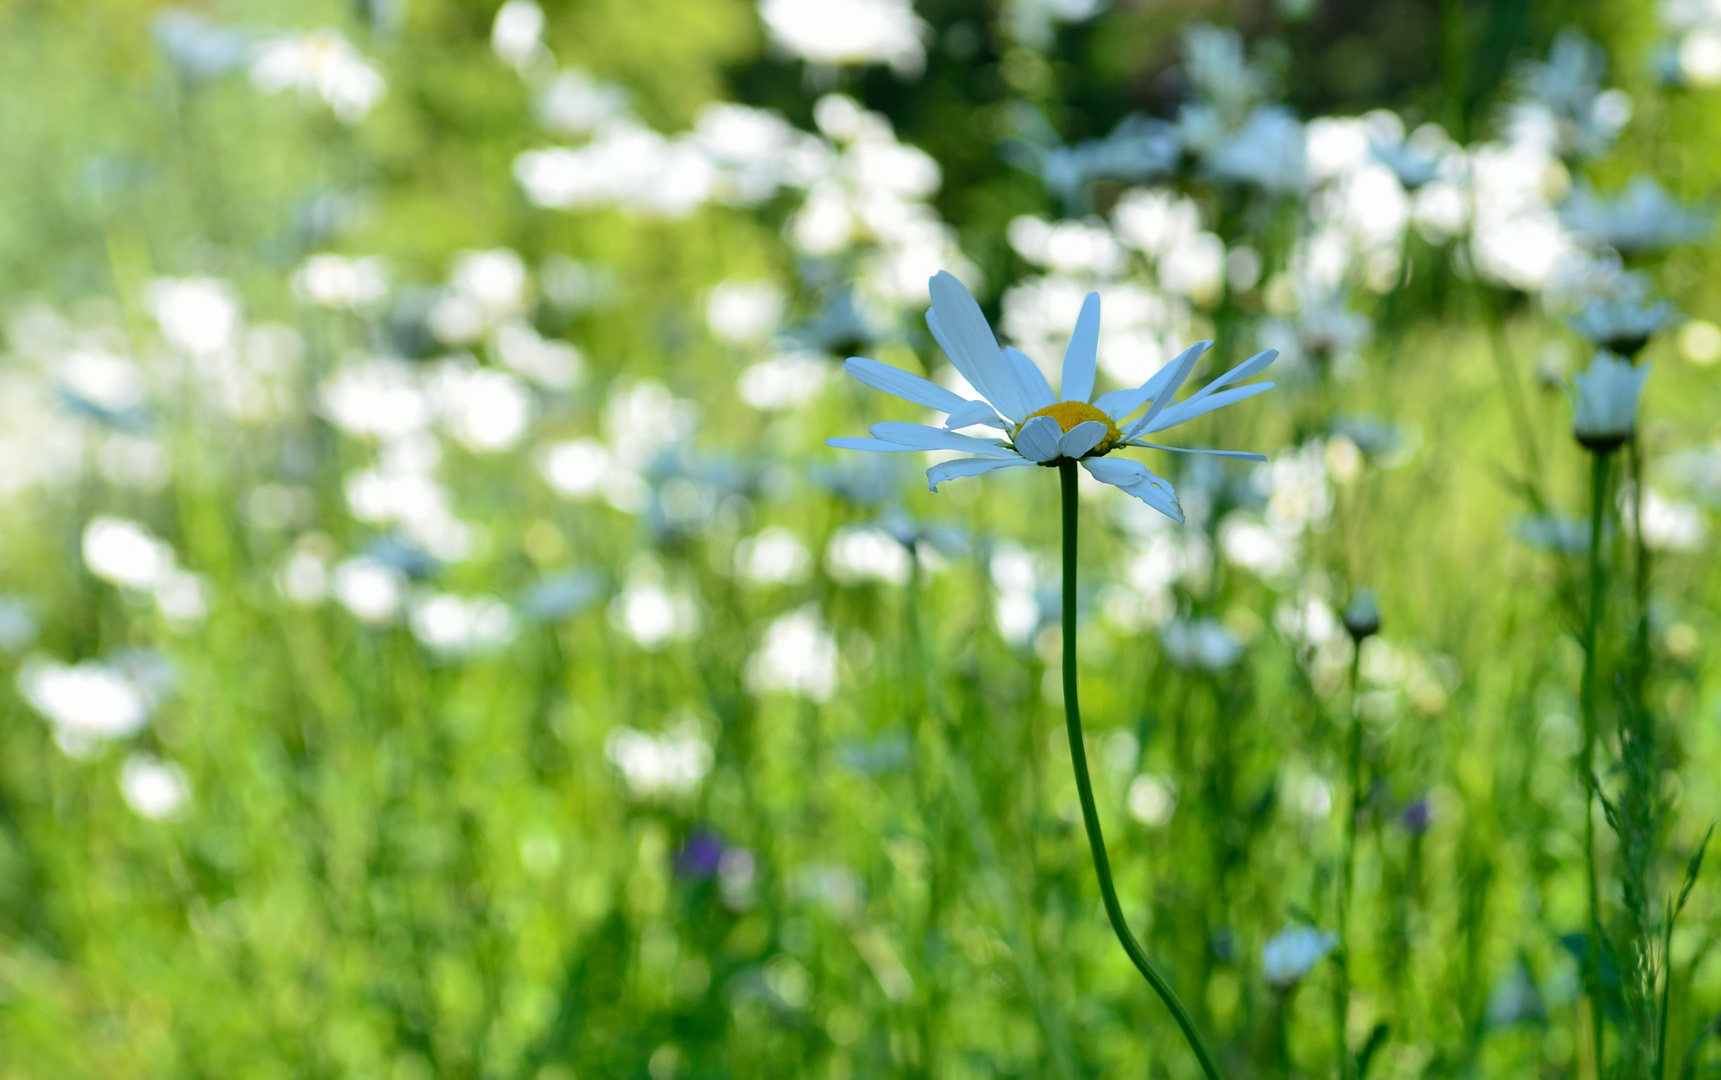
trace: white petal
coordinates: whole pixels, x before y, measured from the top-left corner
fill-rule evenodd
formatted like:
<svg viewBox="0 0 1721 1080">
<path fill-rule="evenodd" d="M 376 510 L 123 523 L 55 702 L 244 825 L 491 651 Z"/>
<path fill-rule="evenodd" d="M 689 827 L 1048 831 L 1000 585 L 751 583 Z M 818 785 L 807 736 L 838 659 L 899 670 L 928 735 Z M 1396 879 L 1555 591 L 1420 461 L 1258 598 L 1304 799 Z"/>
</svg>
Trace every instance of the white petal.
<svg viewBox="0 0 1721 1080">
<path fill-rule="evenodd" d="M 931 490 L 935 493 L 939 484 L 948 480 L 977 475 L 999 469 L 1025 466 L 1033 463 L 1020 458 L 1006 460 L 983 458 L 964 458 L 940 463 L 930 467 L 926 472 Z"/>
<path fill-rule="evenodd" d="M 1012 347 L 1004 347 L 1003 354 L 1006 365 L 1016 383 L 1025 409 L 1030 413 L 1054 404 L 1058 401 L 1044 375 L 1033 361 L 1019 350 Z"/>
<path fill-rule="evenodd" d="M 1172 452 L 1195 454 L 1258 462 L 1264 462 L 1268 460 L 1265 455 L 1251 452 L 1198 448 L 1176 447 L 1141 441 L 1130 441 L 1124 445 L 1149 448 Z"/>
<path fill-rule="evenodd" d="M 835 448 L 877 452 L 913 452 L 919 449 L 913 446 L 871 438 L 857 437 L 834 437 L 826 439 L 825 444 Z"/>
<path fill-rule="evenodd" d="M 1120 422 L 1149 400 L 1157 401 L 1170 396 L 1176 386 L 1168 386 L 1181 365 L 1198 357 L 1212 345 L 1213 341 L 1203 341 L 1189 347 L 1138 387 L 1112 391 L 1101 396 L 1093 403 L 1116 422 Z"/>
<path fill-rule="evenodd" d="M 1065 401 L 1088 401 L 1092 395 L 1097 355 L 1097 347 L 1100 323 L 1100 295 L 1095 291 L 1086 297 L 1067 348 L 1063 362 L 1059 392 Z"/>
<path fill-rule="evenodd" d="M 957 450 L 992 457 L 1019 457 L 1016 451 L 998 443 L 924 425 L 904 422 L 882 422 L 872 426 L 870 431 L 873 436 L 884 441 L 920 450 L 945 449 Z"/>
<path fill-rule="evenodd" d="M 1035 462 L 1051 461 L 1059 456 L 1059 444 L 1062 431 L 1058 422 L 1049 416 L 1038 416 L 1029 420 L 1018 430 L 1014 441 L 1019 452 L 1026 458 Z"/>
<path fill-rule="evenodd" d="M 944 426 L 949 431 L 977 424 L 983 424 L 1000 427 L 1006 423 L 999 418 L 995 410 L 984 401 L 968 401 L 949 413 Z"/>
<path fill-rule="evenodd" d="M 1022 407 L 1015 380 L 1009 373 L 995 338 L 978 304 L 964 286 L 951 274 L 942 270 L 928 282 L 933 307 L 927 315 L 928 326 L 953 363 L 976 388 L 1009 419 L 1019 423 L 1032 410 Z"/>
<path fill-rule="evenodd" d="M 948 413 L 955 411 L 965 403 L 965 399 L 944 387 L 918 376 L 878 361 L 862 357 L 852 357 L 843 362 L 844 369 L 861 382 L 899 398 Z"/>
<path fill-rule="evenodd" d="M 1200 346 L 1188 349 L 1169 365 L 1170 371 L 1163 387 L 1156 387 L 1147 411 L 1124 430 L 1125 438 L 1132 438 L 1148 430 L 1150 425 L 1173 401 L 1174 395 L 1187 379 L 1194 366 L 1211 342 L 1202 342 Z"/>
<path fill-rule="evenodd" d="M 1132 425 L 1130 433 L 1131 437 L 1165 430 L 1228 405 L 1254 396 L 1274 387 L 1275 383 L 1265 382 L 1226 390 L 1210 395 L 1196 395 L 1184 401 L 1169 406 L 1149 423 L 1144 426 Z"/>
<path fill-rule="evenodd" d="M 1184 518 L 1174 490 L 1168 482 L 1154 474 L 1139 462 L 1126 459 L 1104 457 L 1086 459 L 1081 463 L 1096 479 L 1119 488 L 1176 521 L 1183 522 Z"/>
<path fill-rule="evenodd" d="M 1105 438 L 1108 429 L 1105 423 L 1095 420 L 1089 420 L 1078 424 L 1063 435 L 1060 441 L 1060 450 L 1063 456 L 1078 459 L 1089 452 Z"/>
</svg>

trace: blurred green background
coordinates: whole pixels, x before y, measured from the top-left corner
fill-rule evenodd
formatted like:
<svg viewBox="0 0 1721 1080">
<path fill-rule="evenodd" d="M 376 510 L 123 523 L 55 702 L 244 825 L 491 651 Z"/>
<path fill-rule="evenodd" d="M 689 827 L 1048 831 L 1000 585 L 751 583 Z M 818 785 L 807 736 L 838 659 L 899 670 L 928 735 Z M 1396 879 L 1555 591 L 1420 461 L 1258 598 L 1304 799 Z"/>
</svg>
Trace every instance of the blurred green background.
<svg viewBox="0 0 1721 1080">
<path fill-rule="evenodd" d="M 1137 384 L 1193 340 L 1215 338 L 1211 377 L 1261 348 L 1280 349 L 1275 391 L 1193 423 L 1188 443 L 1263 452 L 1266 466 L 1155 454 L 1189 520 L 1178 526 L 1115 490 L 1083 487 L 1080 666 L 1102 815 L 1127 914 L 1234 1076 L 1709 1076 L 1721 1067 L 1721 906 L 1711 865 L 1672 920 L 1690 860 L 1721 809 L 1720 587 L 1710 536 L 1721 495 L 1721 309 L 1710 210 L 1721 168 L 1721 8 L 1697 0 L 1603 3 L 768 0 L 220 2 L 8 0 L 0 20 L 0 1077 L 1196 1077 L 1196 1063 L 1109 933 L 1086 849 L 1060 714 L 1055 484 L 1033 469 L 924 489 L 924 455 L 854 455 L 822 445 L 878 420 L 927 418 L 844 377 L 840 359 L 859 353 L 957 385 L 921 320 L 931 272 L 957 272 L 1007 338 L 1054 371 L 1084 292 L 1103 295 L 1102 385 Z M 1636 442 L 1614 458 L 1603 511 L 1600 748 L 1601 984 L 1586 993 L 1585 808 L 1579 757 L 1591 460 L 1570 438 L 1569 379 L 1607 339 L 1582 317 L 1665 298 L 1676 309 L 1636 360 L 1652 365 Z M 1370 588 L 1382 629 L 1357 645 L 1340 615 Z M 1588 1050 L 1595 1010 L 1608 1031 L 1603 1062 Z M 1356 883 L 1339 911 L 1346 844 Z"/>
</svg>

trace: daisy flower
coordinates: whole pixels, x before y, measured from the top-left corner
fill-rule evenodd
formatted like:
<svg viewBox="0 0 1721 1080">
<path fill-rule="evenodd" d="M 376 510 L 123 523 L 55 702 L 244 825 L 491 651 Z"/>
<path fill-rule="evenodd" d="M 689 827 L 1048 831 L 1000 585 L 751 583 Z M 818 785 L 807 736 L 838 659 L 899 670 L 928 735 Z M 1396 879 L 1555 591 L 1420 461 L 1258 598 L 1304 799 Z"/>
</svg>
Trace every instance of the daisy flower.
<svg viewBox="0 0 1721 1080">
<path fill-rule="evenodd" d="M 840 437 L 826 440 L 832 447 L 880 452 L 955 450 L 973 455 L 935 464 L 926 471 L 932 491 L 945 481 L 1014 467 L 1079 463 L 1096 479 L 1123 490 L 1180 523 L 1184 518 L 1172 485 L 1139 462 L 1108 455 L 1130 446 L 1265 461 L 1262 455 L 1238 451 L 1180 448 L 1147 441 L 1150 436 L 1271 388 L 1273 382 L 1234 385 L 1265 370 L 1279 354 L 1263 350 L 1179 403 L 1172 400 L 1212 341 L 1192 345 L 1140 386 L 1093 395 L 1100 316 L 1099 294 L 1087 295 L 1063 361 L 1060 398 L 1031 359 L 1013 347 L 1000 348 L 975 299 L 951 273 L 941 271 L 930 280 L 931 307 L 926 320 L 935 339 L 981 399 L 976 401 L 911 373 L 864 357 L 849 358 L 843 367 L 859 381 L 902 399 L 948 414 L 943 427 L 903 422 L 873 424 L 868 438 Z M 999 429 L 1006 438 L 979 438 L 956 430 L 977 425 Z"/>
</svg>

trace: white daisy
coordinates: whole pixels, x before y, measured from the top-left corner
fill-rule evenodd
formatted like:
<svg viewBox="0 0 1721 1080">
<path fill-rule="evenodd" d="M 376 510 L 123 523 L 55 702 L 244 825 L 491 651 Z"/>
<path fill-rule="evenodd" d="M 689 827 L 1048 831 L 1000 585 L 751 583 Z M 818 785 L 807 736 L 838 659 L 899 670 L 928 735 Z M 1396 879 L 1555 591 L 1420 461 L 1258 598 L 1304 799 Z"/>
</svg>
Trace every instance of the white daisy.
<svg viewBox="0 0 1721 1080">
<path fill-rule="evenodd" d="M 1231 386 L 1266 369 L 1278 355 L 1276 350 L 1265 350 L 1217 378 L 1181 403 L 1171 399 L 1212 341 L 1195 343 L 1140 386 L 1093 396 L 1101 301 L 1097 292 L 1086 297 L 1062 365 L 1062 399 L 1055 395 L 1034 361 L 1013 347 L 1000 348 L 975 299 L 953 275 L 941 271 L 930 280 L 932 307 L 927 316 L 928 327 L 957 369 L 984 399 L 971 400 L 926 379 L 871 359 L 852 357 L 844 368 L 860 381 L 898 397 L 949 414 L 943 428 L 897 421 L 874 424 L 869 438 L 832 437 L 826 444 L 839 448 L 889 452 L 956 450 L 977 455 L 938 463 L 926 471 L 933 491 L 944 481 L 1014 467 L 1079 461 L 1094 478 L 1123 490 L 1180 523 L 1183 516 L 1173 486 L 1138 462 L 1105 456 L 1122 447 L 1143 447 L 1259 461 L 1267 459 L 1255 453 L 1162 446 L 1144 438 L 1272 388 L 1271 382 Z M 1008 434 L 1006 439 L 977 438 L 955 430 L 974 425 L 992 426 Z"/>
</svg>

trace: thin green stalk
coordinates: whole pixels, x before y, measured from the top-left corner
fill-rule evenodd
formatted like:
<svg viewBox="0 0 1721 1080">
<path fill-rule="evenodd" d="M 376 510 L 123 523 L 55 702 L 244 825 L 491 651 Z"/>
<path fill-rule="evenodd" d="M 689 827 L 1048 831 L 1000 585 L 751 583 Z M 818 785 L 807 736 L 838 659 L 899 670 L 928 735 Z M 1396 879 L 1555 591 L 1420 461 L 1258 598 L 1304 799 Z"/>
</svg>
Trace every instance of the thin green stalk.
<svg viewBox="0 0 1721 1080">
<path fill-rule="evenodd" d="M 1221 1073 L 1194 1020 L 1164 976 L 1154 966 L 1128 926 L 1114 887 L 1086 759 L 1077 694 L 1077 546 L 1078 520 L 1076 463 L 1066 460 L 1059 463 L 1062 495 L 1063 588 L 1063 681 L 1066 721 L 1076 782 L 1088 838 L 1106 912 L 1123 949 L 1172 1014 L 1209 1080 L 1221 1080 Z"/>
<path fill-rule="evenodd" d="M 1344 823 L 1343 860 L 1337 908 L 1339 943 L 1336 959 L 1338 976 L 1335 989 L 1335 1044 L 1340 1063 L 1340 1080 L 1352 1080 L 1355 1063 L 1348 1048 L 1347 1029 L 1351 992 L 1350 966 L 1351 940 L 1348 928 L 1348 914 L 1353 892 L 1357 820 L 1361 807 L 1361 765 L 1362 735 L 1361 720 L 1356 705 L 1361 646 L 1359 639 L 1354 650 L 1350 673 L 1352 703 L 1347 762 L 1347 777 L 1350 799 L 1349 812 Z"/>
<path fill-rule="evenodd" d="M 1608 451 L 1592 451 L 1592 481 L 1588 563 L 1589 592 L 1583 640 L 1584 662 L 1581 690 L 1583 742 L 1579 765 L 1580 779 L 1584 792 L 1585 847 L 1588 903 L 1588 937 L 1585 960 L 1586 978 L 1590 995 L 1593 1050 L 1598 1076 L 1603 1072 L 1604 1021 L 1601 994 L 1601 951 L 1602 943 L 1593 804 L 1596 794 L 1594 759 L 1598 723 L 1597 716 L 1598 631 L 1604 599 L 1604 568 L 1601 554 L 1603 521 L 1608 473 Z"/>
</svg>

